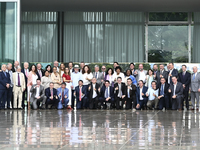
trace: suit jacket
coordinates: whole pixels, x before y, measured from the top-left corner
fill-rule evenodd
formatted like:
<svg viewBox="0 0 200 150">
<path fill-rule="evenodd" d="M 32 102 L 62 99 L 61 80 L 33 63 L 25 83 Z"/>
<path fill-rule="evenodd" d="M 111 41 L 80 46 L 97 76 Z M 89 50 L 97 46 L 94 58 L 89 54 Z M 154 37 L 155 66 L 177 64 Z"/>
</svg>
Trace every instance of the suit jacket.
<svg viewBox="0 0 200 150">
<path fill-rule="evenodd" d="M 159 69 L 156 74 L 155 80 L 157 81 L 157 86 L 159 86 L 160 82 L 160 77 L 161 73 Z M 167 84 L 168 82 L 167 83 L 168 77 L 168 72 L 164 70 L 162 74 L 162 75 L 165 79 Z"/>
<path fill-rule="evenodd" d="M 82 89 L 81 90 L 84 95 L 84 97 L 87 97 L 87 92 L 88 90 L 86 86 L 82 86 Z M 77 100 L 79 100 L 79 86 L 77 86 L 76 88 L 75 86 L 75 91 Z"/>
<path fill-rule="evenodd" d="M 10 78 L 10 74 L 6 72 L 6 77 L 3 71 L 1 71 L 0 74 L 0 90 L 7 90 L 6 84 L 10 84 L 11 82 Z"/>
<path fill-rule="evenodd" d="M 172 76 L 171 76 L 170 77 L 170 84 L 172 84 L 172 77 L 173 75 L 174 76 L 178 77 L 178 70 L 177 69 L 173 69 L 172 73 L 171 73 Z M 169 77 L 167 81 L 169 82 Z M 168 72 L 168 74 L 169 74 L 169 73 Z"/>
<path fill-rule="evenodd" d="M 37 85 L 35 84 L 33 85 L 32 86 L 30 90 L 32 99 L 33 98 L 35 98 L 36 94 L 36 89 L 38 88 L 33 88 Z M 44 88 L 41 84 L 39 90 L 39 96 L 42 98 L 44 98 L 45 94 L 44 93 Z"/>
<path fill-rule="evenodd" d="M 12 71 L 13 73 L 16 72 L 15 68 L 13 66 Z"/>
<path fill-rule="evenodd" d="M 119 97 L 118 96 L 119 90 L 118 83 L 116 83 L 114 84 L 114 88 L 115 98 Z M 121 87 L 122 95 L 126 95 L 126 87 L 125 83 L 122 83 L 121 81 Z M 118 90 L 115 90 L 116 87 L 118 87 Z"/>
<path fill-rule="evenodd" d="M 20 89 L 22 93 L 26 87 L 26 84 L 24 74 L 20 72 L 19 74 L 20 76 L 20 82 L 21 88 Z M 13 92 L 14 92 L 17 86 L 15 86 L 19 83 L 15 83 L 18 81 L 16 81 L 16 77 L 18 77 L 18 72 L 14 72 L 13 75 Z"/>
<path fill-rule="evenodd" d="M 140 70 L 136 70 L 137 72 L 138 73 L 133 75 L 136 76 L 137 84 L 140 77 Z M 147 74 L 147 70 L 143 70 L 145 74 L 146 77 Z M 144 83 L 146 82 L 145 80 Z"/>
<path fill-rule="evenodd" d="M 57 89 L 57 95 L 58 95 L 59 100 L 61 101 L 62 98 L 62 88 L 61 87 Z M 64 89 L 64 96 L 67 96 L 67 98 L 64 97 L 64 100 L 70 100 L 68 99 L 68 92 L 69 92 L 68 88 L 66 88 Z M 60 94 L 61 94 L 61 95 Z M 59 95 L 60 95 L 60 96 Z"/>
<path fill-rule="evenodd" d="M 27 77 L 24 69 L 23 68 L 21 72 L 24 74 L 26 85 L 27 88 L 28 77 Z"/>
<path fill-rule="evenodd" d="M 185 89 L 183 90 L 188 92 L 189 90 L 189 88 L 191 80 L 191 74 L 190 73 L 186 71 L 185 75 L 184 76 L 183 78 L 183 72 L 179 73 L 178 76 L 178 82 L 182 82 L 180 83 L 185 84 Z"/>
<path fill-rule="evenodd" d="M 38 75 L 38 79 L 42 80 L 41 79 L 41 78 L 38 71 L 37 72 L 36 74 Z M 44 70 L 41 69 L 42 75 L 43 77 L 45 73 Z"/>
<path fill-rule="evenodd" d="M 146 93 L 148 89 L 148 87 L 144 86 L 143 85 L 142 93 L 145 95 L 141 96 L 144 98 L 142 99 L 147 101 L 148 100 L 148 96 L 147 98 Z M 140 96 L 140 87 L 137 87 L 136 92 L 136 96 L 137 104 L 139 104 Z"/>
<path fill-rule="evenodd" d="M 182 83 L 178 82 L 177 83 L 175 93 L 175 94 L 177 97 L 178 98 L 183 98 L 183 87 Z M 172 98 L 174 91 L 174 84 L 173 83 L 171 84 L 170 85 L 169 89 L 171 89 L 171 94 L 170 94 Z"/>
<path fill-rule="evenodd" d="M 48 89 L 45 89 L 45 95 L 48 101 L 50 99 L 51 95 L 51 93 L 50 88 L 46 88 Z M 57 91 L 54 87 L 53 89 L 53 99 L 56 99 L 57 93 Z"/>
<path fill-rule="evenodd" d="M 168 94 L 169 84 L 165 82 L 164 91 L 164 95 L 168 96 L 169 92 Z M 161 96 L 160 91 L 161 93 L 161 82 L 158 86 L 159 91 L 158 96 Z"/>
<path fill-rule="evenodd" d="M 131 86 L 132 90 L 131 88 L 129 94 L 130 95 L 130 99 L 134 99 L 136 94 L 136 85 L 132 84 Z M 126 92 L 127 90 L 126 94 L 127 99 L 128 97 L 128 84 L 127 87 Z"/>
<path fill-rule="evenodd" d="M 194 80 L 193 79 L 194 72 L 191 76 L 191 81 L 190 88 L 191 86 L 191 91 L 196 92 L 197 92 L 200 87 L 200 73 L 197 73 L 197 74 Z"/>
<path fill-rule="evenodd" d="M 101 80 L 105 80 L 104 79 L 103 73 L 99 72 L 97 74 L 97 82 L 101 87 L 103 83 Z M 95 77 L 96 73 L 97 72 L 93 72 L 93 77 Z"/>
<path fill-rule="evenodd" d="M 114 101 L 114 88 L 111 86 L 109 86 L 109 96 L 111 97 L 111 101 Z M 105 84 L 101 89 L 100 93 L 100 97 L 103 99 L 105 99 L 105 94 L 106 88 Z"/>
<path fill-rule="evenodd" d="M 92 86 L 91 87 L 90 91 L 88 88 L 89 94 L 89 99 L 92 99 L 93 95 L 93 84 L 92 83 L 88 86 Z M 95 86 L 95 87 L 97 95 L 97 97 L 99 97 L 100 93 L 98 89 L 100 88 L 100 86 L 97 82 Z"/>
</svg>

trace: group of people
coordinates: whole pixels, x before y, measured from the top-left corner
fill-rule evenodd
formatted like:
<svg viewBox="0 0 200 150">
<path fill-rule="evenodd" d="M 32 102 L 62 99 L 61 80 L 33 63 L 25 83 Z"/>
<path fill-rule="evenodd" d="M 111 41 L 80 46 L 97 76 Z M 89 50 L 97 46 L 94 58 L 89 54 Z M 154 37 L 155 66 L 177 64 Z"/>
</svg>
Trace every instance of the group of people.
<svg viewBox="0 0 200 150">
<path fill-rule="evenodd" d="M 184 110 L 184 100 L 185 102 L 185 107 L 189 110 L 189 103 L 188 99 L 189 91 L 191 92 L 192 110 L 199 109 L 200 76 L 200 75 L 196 66 L 193 67 L 193 72 L 191 75 L 187 70 L 186 65 L 182 65 L 182 71 L 179 73 L 177 69 L 175 69 L 173 63 L 168 63 L 166 71 L 163 64 L 158 65 L 154 64 L 153 69 L 145 70 L 144 71 L 143 64 L 140 64 L 137 70 L 134 63 L 130 63 L 129 68 L 124 73 L 118 62 L 113 62 L 113 68 L 107 68 L 104 64 L 101 68 L 101 72 L 98 65 L 95 65 L 94 72 L 91 72 L 91 68 L 83 62 L 78 65 L 73 65 L 73 62 L 69 62 L 67 67 L 63 62 L 59 65 L 58 61 L 54 61 L 54 66 L 47 65 L 44 71 L 41 64 L 33 65 L 29 67 L 29 63 L 25 62 L 22 70 L 18 61 L 15 61 L 14 66 L 10 63 L 1 65 L 0 78 L 0 109 L 25 109 L 25 100 L 27 100 L 27 105 L 28 109 L 45 109 L 49 108 L 62 109 L 72 109 L 75 107 L 78 109 L 128 109 L 138 110 L 145 109 L 156 109 L 163 110 L 161 109 Z"/>
</svg>

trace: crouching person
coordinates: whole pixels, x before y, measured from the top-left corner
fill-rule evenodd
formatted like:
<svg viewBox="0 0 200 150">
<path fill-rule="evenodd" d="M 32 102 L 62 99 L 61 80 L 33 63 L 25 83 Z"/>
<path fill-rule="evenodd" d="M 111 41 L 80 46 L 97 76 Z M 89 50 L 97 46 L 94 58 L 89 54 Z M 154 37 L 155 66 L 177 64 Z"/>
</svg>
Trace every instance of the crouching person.
<svg viewBox="0 0 200 150">
<path fill-rule="evenodd" d="M 46 103 L 46 108 L 48 108 L 48 105 L 52 104 L 51 105 L 50 109 L 51 108 L 57 108 L 59 100 L 58 101 L 57 91 L 54 87 L 54 83 L 52 82 L 50 82 L 49 87 L 45 89 Z"/>
<path fill-rule="evenodd" d="M 156 89 L 156 82 L 154 81 L 151 82 L 151 87 L 147 89 L 149 90 L 146 92 L 146 96 L 148 97 L 147 107 L 150 109 L 152 109 L 154 107 L 156 109 L 157 109 L 158 103 L 159 102 L 158 95 L 158 89 Z"/>
<path fill-rule="evenodd" d="M 30 102 L 32 106 L 33 109 L 38 109 L 39 107 L 44 108 L 45 106 L 46 98 L 44 92 L 44 88 L 41 84 L 41 83 L 40 79 L 37 79 L 37 83 L 31 87 L 30 92 L 32 93 L 31 95 Z M 41 105 L 42 102 L 42 107 Z"/>
<path fill-rule="evenodd" d="M 148 100 L 148 97 L 146 97 L 146 93 L 148 89 L 146 86 L 144 86 L 143 80 L 140 80 L 139 83 L 139 85 L 136 90 L 136 98 L 137 102 L 136 109 L 138 110 L 142 110 L 140 109 L 144 107 L 144 109 L 146 109 L 146 105 Z"/>
<path fill-rule="evenodd" d="M 59 102 L 58 103 L 57 109 L 60 109 L 67 108 L 67 106 L 69 102 L 68 95 L 68 91 L 70 91 L 66 88 L 66 84 L 64 81 L 61 85 L 61 87 L 57 89 L 57 93 L 59 101 L 58 99 Z"/>
</svg>

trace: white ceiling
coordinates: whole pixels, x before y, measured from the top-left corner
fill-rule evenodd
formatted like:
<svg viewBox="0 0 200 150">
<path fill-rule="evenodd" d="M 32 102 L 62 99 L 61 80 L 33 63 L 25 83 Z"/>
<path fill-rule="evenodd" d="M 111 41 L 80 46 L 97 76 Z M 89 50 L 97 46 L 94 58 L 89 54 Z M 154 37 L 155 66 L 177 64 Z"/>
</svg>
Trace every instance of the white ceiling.
<svg viewBox="0 0 200 150">
<path fill-rule="evenodd" d="M 21 3 L 22 11 L 134 11 L 153 12 L 195 12 L 200 11 L 200 0 L 21 0 Z"/>
</svg>

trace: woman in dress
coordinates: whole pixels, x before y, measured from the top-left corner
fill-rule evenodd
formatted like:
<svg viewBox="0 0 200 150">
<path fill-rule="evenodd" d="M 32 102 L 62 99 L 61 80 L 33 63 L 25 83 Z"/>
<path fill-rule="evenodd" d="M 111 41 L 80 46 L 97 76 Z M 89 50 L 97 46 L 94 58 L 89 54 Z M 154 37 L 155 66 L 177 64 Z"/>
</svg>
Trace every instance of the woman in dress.
<svg viewBox="0 0 200 150">
<path fill-rule="evenodd" d="M 28 105 L 28 109 L 30 109 L 30 100 L 29 102 L 31 95 L 30 90 L 32 86 L 32 85 L 36 84 L 38 77 L 36 73 L 37 73 L 37 69 L 36 65 L 32 65 L 29 70 L 30 70 L 28 77 L 27 89 L 28 91 L 27 92 L 28 94 L 27 99 Z"/>
<path fill-rule="evenodd" d="M 146 85 L 149 89 L 151 87 L 151 83 L 154 79 L 153 72 L 153 70 L 149 69 L 147 74 L 146 76 L 146 80 L 145 87 Z"/>
<path fill-rule="evenodd" d="M 69 67 L 66 67 L 63 75 L 62 76 L 63 83 L 64 81 L 66 84 L 66 89 L 67 87 L 69 91 L 68 94 L 69 101 L 68 106 L 68 107 L 66 108 L 71 109 L 71 100 L 72 96 L 71 93 L 72 95 L 71 87 L 72 83 L 71 85 L 72 81 L 71 80 Z"/>
<path fill-rule="evenodd" d="M 132 75 L 132 71 L 129 69 L 126 70 L 125 84 L 127 85 L 127 80 L 129 77 L 132 81 L 132 85 L 133 84 L 137 86 L 137 82 L 135 77 Z"/>
<path fill-rule="evenodd" d="M 45 71 L 48 71 L 49 72 L 49 76 L 51 76 L 52 70 L 52 69 L 51 65 L 47 65 L 45 69 Z"/>
<path fill-rule="evenodd" d="M 64 63 L 61 63 L 59 70 L 59 73 L 60 77 L 62 77 L 64 73 L 65 69 L 65 67 Z M 63 79 L 61 78 L 61 82 L 63 82 Z"/>
<path fill-rule="evenodd" d="M 110 86 L 114 87 L 114 75 L 113 77 L 114 72 L 112 68 L 109 68 L 106 72 L 105 80 L 111 81 L 110 82 Z"/>
<path fill-rule="evenodd" d="M 87 65 L 86 64 L 83 68 L 82 72 L 83 80 L 83 86 L 86 86 L 88 90 L 88 85 L 89 85 L 93 77 L 93 75 L 92 75 L 90 67 Z"/>
<path fill-rule="evenodd" d="M 44 75 L 41 79 L 41 84 L 44 88 L 45 89 L 49 87 L 50 82 L 52 82 L 51 79 L 51 77 L 49 75 L 49 71 L 46 70 L 45 73 L 45 77 Z"/>
<path fill-rule="evenodd" d="M 123 78 L 122 79 L 123 84 L 125 81 L 124 73 L 122 73 L 122 68 L 119 66 L 118 65 L 115 69 L 116 73 L 114 73 L 114 80 L 116 84 L 117 82 L 117 78 L 119 77 Z"/>
<path fill-rule="evenodd" d="M 57 73 L 57 69 L 54 65 L 53 70 L 53 71 L 51 75 L 51 79 L 54 84 L 54 88 L 56 89 L 60 87 L 61 87 L 61 78 L 58 72 Z"/>
</svg>

